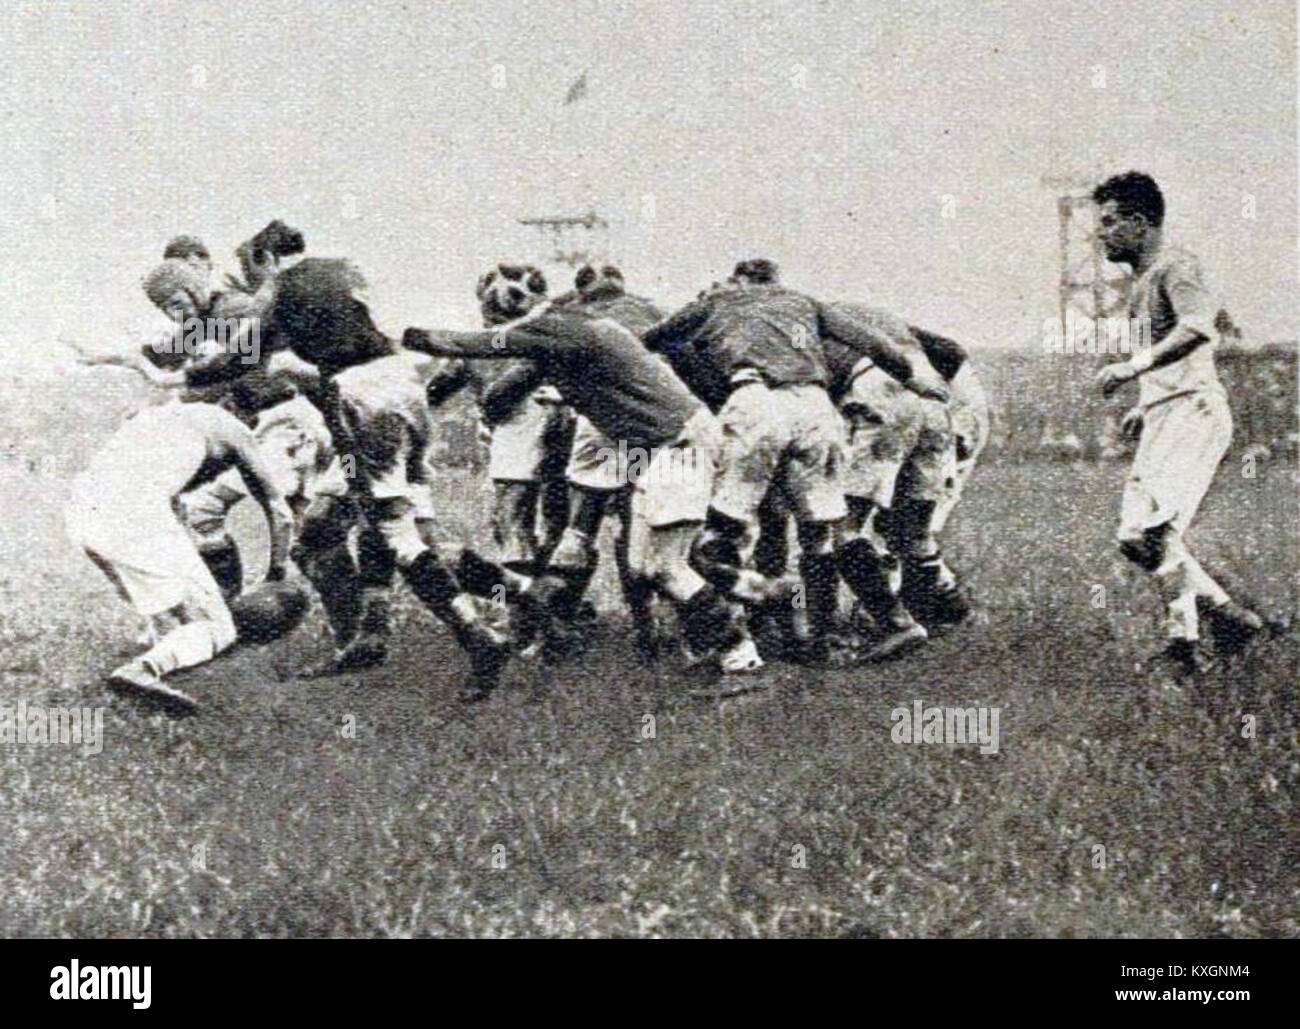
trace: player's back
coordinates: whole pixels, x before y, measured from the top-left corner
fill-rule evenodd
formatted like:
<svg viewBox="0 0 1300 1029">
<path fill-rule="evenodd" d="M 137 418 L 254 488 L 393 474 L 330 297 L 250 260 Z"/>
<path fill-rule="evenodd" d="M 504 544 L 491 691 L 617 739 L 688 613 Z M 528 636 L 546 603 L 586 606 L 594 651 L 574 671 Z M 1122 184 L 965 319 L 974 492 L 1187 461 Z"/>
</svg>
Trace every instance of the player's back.
<svg viewBox="0 0 1300 1029">
<path fill-rule="evenodd" d="M 700 302 L 708 307 L 708 315 L 696 334 L 695 345 L 703 350 L 720 373 L 730 376 L 742 368 L 754 368 L 770 386 L 806 383 L 827 384 L 828 376 L 820 343 L 818 308 L 808 296 L 781 286 L 763 285 L 725 288 L 707 294 Z"/>
<path fill-rule="evenodd" d="M 561 344 L 545 360 L 545 371 L 564 397 L 611 440 L 626 440 L 629 447 L 656 447 L 675 438 L 687 420 L 700 410 L 701 403 L 684 385 L 664 359 L 646 349 L 638 337 L 611 318 L 592 318 L 577 310 L 556 307 L 533 324 Z"/>
<path fill-rule="evenodd" d="M 638 336 L 663 319 L 663 312 L 649 300 L 635 295 L 620 292 L 609 296 L 603 296 L 581 303 L 582 310 L 593 317 L 603 317 L 612 319 Z"/>
</svg>

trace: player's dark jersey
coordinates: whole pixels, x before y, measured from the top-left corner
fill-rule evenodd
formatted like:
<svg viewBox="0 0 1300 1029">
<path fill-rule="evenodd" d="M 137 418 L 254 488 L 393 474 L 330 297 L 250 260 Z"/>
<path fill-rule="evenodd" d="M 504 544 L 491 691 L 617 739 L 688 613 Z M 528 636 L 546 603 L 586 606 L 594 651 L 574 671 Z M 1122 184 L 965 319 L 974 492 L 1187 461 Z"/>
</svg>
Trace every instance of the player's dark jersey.
<svg viewBox="0 0 1300 1029">
<path fill-rule="evenodd" d="M 826 302 L 821 305 L 827 314 L 846 320 L 851 320 L 857 325 L 879 334 L 911 361 L 922 357 L 945 382 L 950 382 L 965 359 L 965 351 L 952 340 L 920 329 L 883 309 L 851 302 Z M 849 345 L 833 332 L 824 332 L 821 340 L 829 374 L 828 391 L 837 402 L 847 392 L 858 369 L 864 366 L 864 356 L 861 350 Z"/>
<path fill-rule="evenodd" d="M 819 307 L 811 298 L 778 285 L 747 286 L 713 289 L 646 333 L 647 346 L 664 353 L 677 369 L 689 376 L 692 388 L 716 405 L 716 392 L 738 372 L 747 368 L 757 373 L 771 387 L 795 384 L 827 385 L 829 377 L 820 343 Z"/>
<path fill-rule="evenodd" d="M 626 441 L 629 447 L 655 448 L 676 439 L 686 422 L 701 410 L 701 404 L 661 358 L 647 351 L 636 336 L 611 319 L 586 317 L 579 309 L 557 306 L 515 324 L 488 331 L 469 333 L 408 329 L 402 343 L 406 348 L 438 355 L 499 359 L 526 358 L 535 362 L 541 380 L 553 384 L 565 400 L 611 440 Z"/>
<path fill-rule="evenodd" d="M 638 336 L 665 318 L 663 312 L 649 300 L 614 289 L 599 292 L 577 303 L 583 312 L 593 317 L 609 317 Z"/>
</svg>

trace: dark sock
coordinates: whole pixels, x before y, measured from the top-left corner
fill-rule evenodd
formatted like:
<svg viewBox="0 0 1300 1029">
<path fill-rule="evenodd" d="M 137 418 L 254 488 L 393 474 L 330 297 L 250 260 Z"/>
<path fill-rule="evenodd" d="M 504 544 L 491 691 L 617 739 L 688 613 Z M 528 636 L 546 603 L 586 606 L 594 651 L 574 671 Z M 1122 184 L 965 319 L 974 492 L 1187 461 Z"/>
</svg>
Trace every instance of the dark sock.
<svg viewBox="0 0 1300 1029">
<path fill-rule="evenodd" d="M 342 648 L 355 636 L 360 616 L 362 595 L 358 570 L 346 546 L 337 546 L 326 550 L 303 555 L 298 562 L 304 574 L 316 590 L 321 599 L 336 647 Z"/>
<path fill-rule="evenodd" d="M 843 543 L 837 550 L 837 565 L 840 574 L 866 610 L 883 627 L 894 618 L 899 601 L 892 591 L 890 577 L 898 569 L 898 559 L 892 554 L 880 554 L 868 539 L 856 538 Z"/>
<path fill-rule="evenodd" d="M 713 649 L 726 649 L 741 641 L 742 636 L 737 625 L 731 604 L 712 586 L 706 585 L 686 601 L 678 605 L 679 626 L 683 636 L 692 651 L 703 653 Z"/>
<path fill-rule="evenodd" d="M 204 561 L 221 591 L 223 597 L 228 601 L 239 595 L 242 590 L 243 582 L 241 553 L 234 539 L 226 538 L 221 544 L 201 552 Z"/>
<path fill-rule="evenodd" d="M 837 602 L 838 575 L 835 556 L 831 554 L 805 553 L 799 559 L 800 572 L 804 582 L 808 624 L 813 640 L 823 640 L 834 624 Z"/>
<path fill-rule="evenodd" d="M 416 596 L 438 617 L 447 624 L 458 631 L 464 628 L 464 619 L 452 608 L 451 603 L 461 591 L 456 578 L 433 550 L 425 550 L 412 562 L 402 569 L 404 577 Z"/>
</svg>

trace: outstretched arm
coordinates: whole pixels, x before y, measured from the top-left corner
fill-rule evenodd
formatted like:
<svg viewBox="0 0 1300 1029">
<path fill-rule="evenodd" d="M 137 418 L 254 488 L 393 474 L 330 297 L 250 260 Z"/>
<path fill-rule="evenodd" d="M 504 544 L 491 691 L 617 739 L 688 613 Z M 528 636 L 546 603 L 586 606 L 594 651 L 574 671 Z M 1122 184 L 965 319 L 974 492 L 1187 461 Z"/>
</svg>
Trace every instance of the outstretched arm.
<svg viewBox="0 0 1300 1029">
<path fill-rule="evenodd" d="M 183 368 L 169 369 L 160 368 L 149 360 L 139 351 L 100 353 L 93 352 L 82 344 L 70 341 L 67 345 L 73 350 L 79 363 L 89 366 L 117 367 L 135 371 L 154 385 L 164 388 L 180 388 L 186 386 L 186 376 Z"/>
<path fill-rule="evenodd" d="M 707 303 L 696 300 L 686 306 L 642 333 L 642 341 L 648 349 L 658 352 L 678 352 L 683 344 L 692 336 L 707 319 L 709 315 L 709 309 Z"/>
<path fill-rule="evenodd" d="M 868 358 L 883 371 L 908 389 L 928 399 L 943 401 L 948 400 L 948 391 L 930 369 L 917 367 L 881 324 L 876 324 L 835 304 L 818 304 L 820 331 L 838 340 Z M 906 324 L 900 322 L 901 332 L 906 332 Z"/>
</svg>

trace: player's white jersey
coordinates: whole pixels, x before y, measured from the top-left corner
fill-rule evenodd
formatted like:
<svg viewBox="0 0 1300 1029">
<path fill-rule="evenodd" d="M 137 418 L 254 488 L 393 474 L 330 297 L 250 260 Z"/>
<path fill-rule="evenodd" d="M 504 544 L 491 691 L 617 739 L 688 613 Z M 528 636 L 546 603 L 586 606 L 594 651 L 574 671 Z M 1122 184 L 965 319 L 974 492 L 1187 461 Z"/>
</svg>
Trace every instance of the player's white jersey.
<svg viewBox="0 0 1300 1029">
<path fill-rule="evenodd" d="M 1194 255 L 1180 247 L 1167 247 L 1149 269 L 1133 283 L 1130 305 L 1130 317 L 1149 327 L 1151 344 L 1159 343 L 1180 322 L 1197 329 L 1213 340 L 1215 335 L 1214 320 L 1218 306 L 1205 284 L 1200 263 Z M 1139 405 L 1145 408 L 1179 395 L 1200 391 L 1224 392 L 1216 372 L 1212 342 L 1200 346 L 1184 357 L 1163 367 L 1151 369 L 1140 377 Z"/>
</svg>

